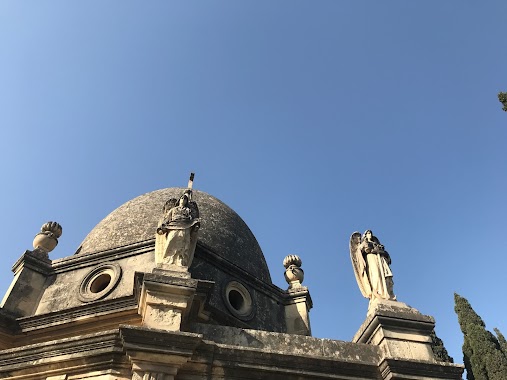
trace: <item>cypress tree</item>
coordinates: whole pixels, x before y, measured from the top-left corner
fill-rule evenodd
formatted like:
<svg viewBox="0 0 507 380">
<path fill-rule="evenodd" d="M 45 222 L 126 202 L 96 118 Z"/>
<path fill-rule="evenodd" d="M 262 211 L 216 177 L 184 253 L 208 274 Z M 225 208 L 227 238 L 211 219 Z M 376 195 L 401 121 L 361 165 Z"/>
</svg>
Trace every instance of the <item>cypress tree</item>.
<svg viewBox="0 0 507 380">
<path fill-rule="evenodd" d="M 445 347 L 442 340 L 437 336 L 435 330 L 433 330 L 430 335 L 432 340 L 431 347 L 437 361 L 453 363 L 454 361 L 452 357 L 448 354 L 448 352 Z"/>
<path fill-rule="evenodd" d="M 498 328 L 494 328 L 494 330 L 497 336 L 498 342 L 499 340 L 500 347 L 506 357 L 507 355 L 507 342 L 504 336 L 500 331 Z"/>
<path fill-rule="evenodd" d="M 498 93 L 498 98 L 500 102 L 501 102 L 503 106 L 502 109 L 507 112 L 507 93 L 503 92 L 499 92 L 501 93 Z"/>
<path fill-rule="evenodd" d="M 484 322 L 475 312 L 467 300 L 455 293 L 455 311 L 457 314 L 460 327 L 464 335 L 463 351 L 464 357 L 464 362 L 467 373 L 467 380 L 503 380 L 507 379 L 507 358 L 501 349 L 498 340 L 490 331 L 486 330 Z"/>
</svg>

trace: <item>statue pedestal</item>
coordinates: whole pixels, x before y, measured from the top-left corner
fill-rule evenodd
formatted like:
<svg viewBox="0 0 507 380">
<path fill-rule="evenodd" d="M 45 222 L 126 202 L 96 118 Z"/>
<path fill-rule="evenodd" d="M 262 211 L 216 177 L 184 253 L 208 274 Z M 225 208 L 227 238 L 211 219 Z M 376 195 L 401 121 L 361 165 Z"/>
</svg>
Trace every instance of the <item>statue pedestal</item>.
<svg viewBox="0 0 507 380">
<path fill-rule="evenodd" d="M 401 302 L 375 299 L 371 301 L 368 309 L 367 318 L 353 338 L 353 342 L 370 344 L 380 346 L 383 352 L 386 357 L 392 357 L 422 360 L 434 360 L 434 356 L 431 348 L 431 333 L 434 328 L 435 323 L 433 318 L 422 314 L 417 310 Z"/>
<path fill-rule="evenodd" d="M 417 310 L 401 302 L 375 299 L 370 302 L 366 320 L 361 326 L 351 342 L 369 344 L 379 346 L 381 353 L 381 360 L 379 364 L 383 379 L 405 379 L 409 378 L 440 379 L 461 379 L 462 366 L 453 363 L 437 362 L 434 356 L 431 346 L 431 333 L 436 325 L 433 317 L 422 314 Z"/>
<path fill-rule="evenodd" d="M 167 276 L 181 278 L 187 278 L 185 279 L 192 278 L 187 266 L 180 266 L 172 264 L 168 264 L 158 263 L 154 269 L 153 267 L 152 273 Z"/>
<path fill-rule="evenodd" d="M 143 326 L 159 329 L 174 331 L 180 330 L 183 318 L 189 313 L 197 287 L 198 281 L 190 278 L 190 273 L 186 279 L 184 276 L 173 276 L 171 271 L 159 271 L 155 269 L 153 273 L 145 273 L 143 280 L 138 309 L 139 313 L 142 317 Z M 176 272 L 180 274 L 184 272 Z"/>
<path fill-rule="evenodd" d="M 312 307 L 312 301 L 308 289 L 300 285 L 299 280 L 298 282 L 299 286 L 290 288 L 286 291 L 285 312 L 285 317 L 287 333 L 292 334 L 311 336 L 311 331 L 309 315 L 309 311 Z"/>
</svg>

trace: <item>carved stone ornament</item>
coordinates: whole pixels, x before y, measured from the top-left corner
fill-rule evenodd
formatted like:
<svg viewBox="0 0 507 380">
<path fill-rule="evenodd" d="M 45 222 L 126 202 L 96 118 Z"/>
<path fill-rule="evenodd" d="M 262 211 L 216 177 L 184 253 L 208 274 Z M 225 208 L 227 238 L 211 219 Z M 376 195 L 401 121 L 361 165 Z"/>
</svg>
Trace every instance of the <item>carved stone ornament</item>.
<svg viewBox="0 0 507 380">
<path fill-rule="evenodd" d="M 33 245 L 34 249 L 44 251 L 42 252 L 48 253 L 52 251 L 56 247 L 58 243 L 58 239 L 62 234 L 62 227 L 56 222 L 51 221 L 46 223 L 41 227 L 41 231 L 36 235 L 33 241 Z"/>
<path fill-rule="evenodd" d="M 289 288 L 294 288 L 301 287 L 301 283 L 303 282 L 304 276 L 304 271 L 301 269 L 302 261 L 299 256 L 295 255 L 287 255 L 283 261 L 283 264 L 286 269 L 284 275 L 285 279 L 289 285 Z"/>
<path fill-rule="evenodd" d="M 397 300 L 393 292 L 393 275 L 390 268 L 391 260 L 388 253 L 378 239 L 373 235 L 371 230 L 367 230 L 362 236 L 359 232 L 355 232 L 351 235 L 350 242 L 350 254 L 355 276 L 360 290 L 364 297 L 371 299 L 376 299 Z"/>
<path fill-rule="evenodd" d="M 156 232 L 155 260 L 156 264 L 169 265 L 173 265 L 183 267 L 190 267 L 194 254 L 197 241 L 197 236 L 200 225 L 199 212 L 196 201 L 192 201 L 192 189 L 187 189 L 178 200 L 173 198 L 168 200 L 163 207 L 163 215 L 158 224 Z"/>
</svg>

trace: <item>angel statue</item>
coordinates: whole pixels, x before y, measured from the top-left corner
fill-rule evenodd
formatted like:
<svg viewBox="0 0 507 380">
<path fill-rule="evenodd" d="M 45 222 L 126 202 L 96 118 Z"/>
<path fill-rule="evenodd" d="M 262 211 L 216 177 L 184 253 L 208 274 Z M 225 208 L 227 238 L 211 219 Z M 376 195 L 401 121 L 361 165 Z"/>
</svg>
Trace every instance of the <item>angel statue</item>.
<svg viewBox="0 0 507 380">
<path fill-rule="evenodd" d="M 393 276 L 390 268 L 391 260 L 389 255 L 377 238 L 373 235 L 371 230 L 367 230 L 362 236 L 359 232 L 355 232 L 351 235 L 350 242 L 350 254 L 355 275 L 358 285 L 363 296 L 371 300 L 377 298 L 389 300 L 397 300 L 393 292 Z"/>
<path fill-rule="evenodd" d="M 192 189 L 187 189 L 179 199 L 171 198 L 165 204 L 163 210 L 163 216 L 159 222 L 157 228 L 155 258 L 157 264 L 173 264 L 188 267 L 192 262 L 197 240 L 197 233 L 200 226 L 199 211 L 196 202 L 191 200 L 192 193 Z"/>
</svg>

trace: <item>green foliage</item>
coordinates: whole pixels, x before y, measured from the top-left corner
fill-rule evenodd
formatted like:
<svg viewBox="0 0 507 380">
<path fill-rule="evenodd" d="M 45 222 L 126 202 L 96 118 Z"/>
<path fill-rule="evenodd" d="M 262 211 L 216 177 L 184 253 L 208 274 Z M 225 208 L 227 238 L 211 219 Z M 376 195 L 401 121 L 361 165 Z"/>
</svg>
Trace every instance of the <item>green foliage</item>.
<svg viewBox="0 0 507 380">
<path fill-rule="evenodd" d="M 454 361 L 452 357 L 448 354 L 448 352 L 445 347 L 442 340 L 436 335 L 435 331 L 434 329 L 431 333 L 431 338 L 432 340 L 431 347 L 436 359 L 437 360 L 443 362 L 448 362 L 453 363 Z"/>
<path fill-rule="evenodd" d="M 504 336 L 500 331 L 498 328 L 494 328 L 494 330 L 497 336 L 498 342 L 499 340 L 500 347 L 506 357 L 507 355 L 507 342 Z"/>
<path fill-rule="evenodd" d="M 503 104 L 503 108 L 502 109 L 507 112 L 507 93 L 503 92 L 499 92 L 498 94 L 498 98 L 501 103 Z"/>
<path fill-rule="evenodd" d="M 486 330 L 484 322 L 475 312 L 467 300 L 459 295 L 455 294 L 455 309 L 461 329 L 464 335 L 464 342 L 463 346 L 464 362 L 467 373 L 467 380 L 503 380 L 507 379 L 507 358 L 505 354 L 502 350 L 498 340 L 490 331 Z"/>
</svg>

